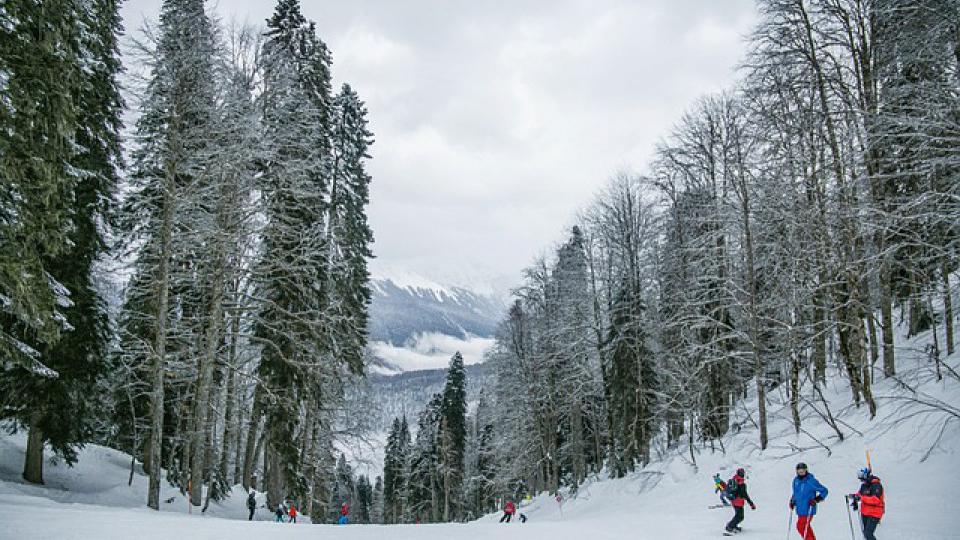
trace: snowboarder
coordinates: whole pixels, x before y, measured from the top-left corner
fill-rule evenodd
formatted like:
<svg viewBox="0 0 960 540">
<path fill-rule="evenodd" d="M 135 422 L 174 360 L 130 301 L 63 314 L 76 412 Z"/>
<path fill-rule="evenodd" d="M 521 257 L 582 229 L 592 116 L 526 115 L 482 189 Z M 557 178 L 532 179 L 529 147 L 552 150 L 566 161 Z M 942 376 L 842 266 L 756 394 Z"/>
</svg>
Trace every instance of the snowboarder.
<svg viewBox="0 0 960 540">
<path fill-rule="evenodd" d="M 289 506 L 288 514 L 289 516 L 289 522 L 292 523 L 296 523 L 297 513 L 298 512 L 296 507 L 294 503 L 292 501 Z"/>
<path fill-rule="evenodd" d="M 516 511 L 516 507 L 512 500 L 508 500 L 504 507 L 504 514 L 499 522 L 501 523 L 505 522 L 510 523 L 512 516 Z"/>
<path fill-rule="evenodd" d="M 338 520 L 338 524 L 343 525 L 348 524 L 349 518 L 349 506 L 347 502 L 344 502 L 341 506 L 340 512 L 340 516 Z"/>
<path fill-rule="evenodd" d="M 249 510 L 249 516 L 248 520 L 252 522 L 256 507 L 256 491 L 252 489 L 248 497 L 247 502 L 247 506 Z"/>
<path fill-rule="evenodd" d="M 861 485 L 858 492 L 850 495 L 849 498 L 853 501 L 851 505 L 854 511 L 860 510 L 864 540 L 876 540 L 875 532 L 885 511 L 884 491 L 879 478 L 873 475 L 870 468 L 865 468 L 860 470 L 858 475 Z"/>
<path fill-rule="evenodd" d="M 715 486 L 715 493 L 719 493 L 720 498 L 722 506 L 730 506 L 730 503 L 726 496 L 727 484 L 722 480 L 719 471 L 713 478 Z"/>
<path fill-rule="evenodd" d="M 734 508 L 734 516 L 726 526 L 725 531 L 725 535 L 729 535 L 741 531 L 739 525 L 744 519 L 744 504 L 748 502 L 752 510 L 756 510 L 756 506 L 749 496 L 747 490 L 747 486 L 745 482 L 745 470 L 742 468 L 738 468 L 734 477 L 727 482 L 727 496 L 732 499 L 732 504 Z"/>
<path fill-rule="evenodd" d="M 796 527 L 801 536 L 802 540 L 817 540 L 810 523 L 816 514 L 816 506 L 828 496 L 828 489 L 820 483 L 808 469 L 806 464 L 801 462 L 796 465 L 796 475 L 792 484 L 792 494 L 789 504 L 790 509 L 795 509 L 798 517 Z"/>
<path fill-rule="evenodd" d="M 285 509 L 283 503 L 279 503 L 275 511 L 275 521 L 279 523 L 283 523 L 283 519 L 285 514 Z"/>
</svg>

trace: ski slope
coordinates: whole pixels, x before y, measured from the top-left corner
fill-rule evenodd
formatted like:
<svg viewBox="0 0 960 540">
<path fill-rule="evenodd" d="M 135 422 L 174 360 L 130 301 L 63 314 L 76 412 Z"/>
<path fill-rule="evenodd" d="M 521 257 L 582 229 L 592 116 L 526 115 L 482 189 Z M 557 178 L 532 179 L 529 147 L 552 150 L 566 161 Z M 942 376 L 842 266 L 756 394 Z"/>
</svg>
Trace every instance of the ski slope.
<svg viewBox="0 0 960 540">
<path fill-rule="evenodd" d="M 843 494 L 857 490 L 856 470 L 864 465 L 865 451 L 870 449 L 875 473 L 882 478 L 887 494 L 887 513 L 877 533 L 881 540 L 908 539 L 933 540 L 960 539 L 960 522 L 956 494 L 960 481 L 960 418 L 929 405 L 938 404 L 960 410 L 960 380 L 949 376 L 937 383 L 923 353 L 923 343 L 905 341 L 901 351 L 900 379 L 918 392 L 914 393 L 892 380 L 877 380 L 874 387 L 881 411 L 871 422 L 864 407 L 854 408 L 844 380 L 828 381 L 824 393 L 846 437 L 841 443 L 808 404 L 803 408 L 804 433 L 796 435 L 778 389 L 772 393 L 770 407 L 771 447 L 760 453 L 756 433 L 742 407 L 734 411 L 742 430 L 725 438 L 724 450 L 696 447 L 693 461 L 687 448 L 674 449 L 642 471 L 620 480 L 593 478 L 574 495 L 566 492 L 562 509 L 548 493 L 520 505 L 528 523 L 497 524 L 498 515 L 463 524 L 382 526 L 370 525 L 335 526 L 273 523 L 266 509 L 258 510 L 257 522 L 246 522 L 245 495 L 238 486 L 223 504 L 213 503 L 206 514 L 188 514 L 186 503 L 177 490 L 165 485 L 162 499 L 175 498 L 158 512 L 145 509 L 146 477 L 138 472 L 128 487 L 129 455 L 92 444 L 83 450 L 77 467 L 45 464 L 46 486 L 31 486 L 20 481 L 25 435 L 0 436 L 0 539 L 280 539 L 313 538 L 419 540 L 442 539 L 564 540 L 645 539 L 672 540 L 723 538 L 721 532 L 732 510 L 707 508 L 718 501 L 713 494 L 712 475 L 719 471 L 726 480 L 739 465 L 747 468 L 749 492 L 759 509 L 746 512 L 743 539 L 788 539 L 788 498 L 795 462 L 805 461 L 817 478 L 831 490 L 812 525 L 821 540 L 851 538 Z M 952 369 L 960 372 L 960 357 L 946 359 Z M 790 539 L 800 538 L 791 528 Z"/>
</svg>

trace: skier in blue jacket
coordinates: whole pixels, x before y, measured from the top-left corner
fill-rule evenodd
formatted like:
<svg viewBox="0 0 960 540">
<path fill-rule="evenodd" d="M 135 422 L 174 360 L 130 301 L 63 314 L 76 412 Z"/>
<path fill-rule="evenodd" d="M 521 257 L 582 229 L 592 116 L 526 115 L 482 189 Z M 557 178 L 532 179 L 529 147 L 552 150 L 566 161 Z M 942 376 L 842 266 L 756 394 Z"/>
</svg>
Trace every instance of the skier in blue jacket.
<svg viewBox="0 0 960 540">
<path fill-rule="evenodd" d="M 792 482 L 792 495 L 789 505 L 791 509 L 796 509 L 798 518 L 796 527 L 803 540 L 817 540 L 810 524 L 816 513 L 816 506 L 826 498 L 829 490 L 817 480 L 812 473 L 809 473 L 806 464 L 801 462 L 796 467 L 797 475 Z"/>
</svg>

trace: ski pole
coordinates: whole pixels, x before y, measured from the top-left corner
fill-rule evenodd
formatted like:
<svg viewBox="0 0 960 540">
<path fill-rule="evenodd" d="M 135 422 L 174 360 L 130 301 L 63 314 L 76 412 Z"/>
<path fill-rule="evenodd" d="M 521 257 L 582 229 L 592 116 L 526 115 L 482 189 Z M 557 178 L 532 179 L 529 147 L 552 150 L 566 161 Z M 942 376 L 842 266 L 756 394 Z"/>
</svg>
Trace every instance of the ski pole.
<svg viewBox="0 0 960 540">
<path fill-rule="evenodd" d="M 788 517 L 788 523 L 787 530 L 786 539 L 789 540 L 791 528 L 792 528 L 792 521 L 794 509 L 790 507 Z"/>
<path fill-rule="evenodd" d="M 845 495 L 846 506 L 848 517 L 849 529 L 850 527 L 851 540 L 856 540 L 852 521 L 852 517 L 850 507 L 849 495 Z"/>
</svg>

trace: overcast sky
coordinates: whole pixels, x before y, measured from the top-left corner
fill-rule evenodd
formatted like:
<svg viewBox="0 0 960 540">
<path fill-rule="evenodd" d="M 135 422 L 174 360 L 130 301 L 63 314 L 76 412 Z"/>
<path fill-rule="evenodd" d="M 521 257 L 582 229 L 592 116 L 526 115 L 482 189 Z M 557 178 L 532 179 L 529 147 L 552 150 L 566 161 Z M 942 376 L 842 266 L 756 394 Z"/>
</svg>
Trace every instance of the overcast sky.
<svg viewBox="0 0 960 540">
<path fill-rule="evenodd" d="M 367 103 L 371 128 L 376 138 L 369 167 L 373 180 L 369 217 L 376 237 L 374 270 L 395 268 L 447 282 L 519 276 L 521 269 L 563 237 L 574 216 L 618 169 L 643 170 L 656 144 L 697 96 L 731 86 L 744 49 L 743 38 L 755 20 L 754 0 L 508 1 L 302 0 L 304 15 L 317 22 L 319 34 L 332 50 L 335 83 L 349 82 Z M 261 23 L 273 12 L 273 0 L 221 0 L 213 7 L 222 18 Z M 126 0 L 123 11 L 128 34 L 157 15 L 161 0 Z"/>
</svg>

